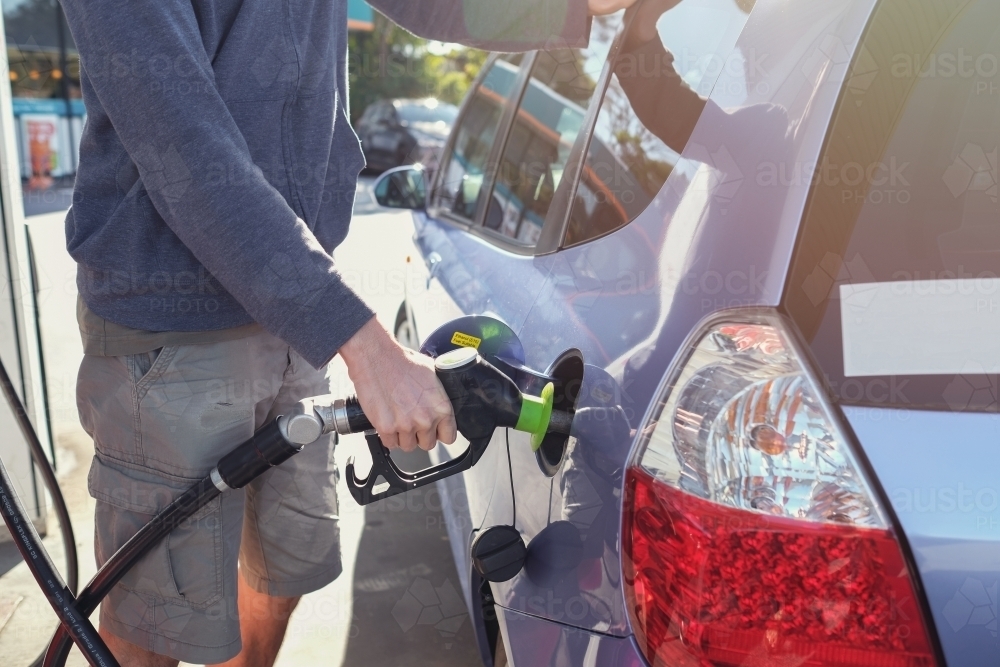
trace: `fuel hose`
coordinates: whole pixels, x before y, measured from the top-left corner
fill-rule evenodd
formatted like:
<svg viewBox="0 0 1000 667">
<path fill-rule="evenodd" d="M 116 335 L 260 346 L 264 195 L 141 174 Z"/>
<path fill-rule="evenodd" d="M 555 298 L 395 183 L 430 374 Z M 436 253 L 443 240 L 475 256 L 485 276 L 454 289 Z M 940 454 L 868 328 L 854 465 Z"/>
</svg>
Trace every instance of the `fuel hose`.
<svg viewBox="0 0 1000 667">
<path fill-rule="evenodd" d="M 67 637 L 93 648 L 95 660 L 102 665 L 114 665 L 118 664 L 100 639 L 95 628 L 72 602 L 78 583 L 78 557 L 75 538 L 67 507 L 56 478 L 55 472 L 44 451 L 32 424 L 4 365 L 0 361 L 0 387 L 27 443 L 33 460 L 50 494 L 59 525 L 66 555 L 66 580 L 65 583 L 41 545 L 41 540 L 18 498 L 6 469 L 0 460 L 0 512 L 12 535 L 18 549 L 60 620 L 59 629 L 65 632 Z M 44 654 L 36 659 L 33 665 L 41 664 Z"/>
</svg>

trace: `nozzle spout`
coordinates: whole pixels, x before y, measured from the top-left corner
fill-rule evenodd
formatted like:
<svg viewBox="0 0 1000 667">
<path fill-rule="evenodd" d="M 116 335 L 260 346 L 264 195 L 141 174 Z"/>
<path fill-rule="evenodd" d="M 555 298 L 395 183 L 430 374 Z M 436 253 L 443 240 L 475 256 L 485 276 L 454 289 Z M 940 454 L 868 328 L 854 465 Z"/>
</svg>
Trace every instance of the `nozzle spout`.
<svg viewBox="0 0 1000 667">
<path fill-rule="evenodd" d="M 553 410 L 550 419 L 547 431 L 550 433 L 555 433 L 565 435 L 569 435 L 572 427 L 572 415 L 568 412 L 557 410 Z"/>
</svg>

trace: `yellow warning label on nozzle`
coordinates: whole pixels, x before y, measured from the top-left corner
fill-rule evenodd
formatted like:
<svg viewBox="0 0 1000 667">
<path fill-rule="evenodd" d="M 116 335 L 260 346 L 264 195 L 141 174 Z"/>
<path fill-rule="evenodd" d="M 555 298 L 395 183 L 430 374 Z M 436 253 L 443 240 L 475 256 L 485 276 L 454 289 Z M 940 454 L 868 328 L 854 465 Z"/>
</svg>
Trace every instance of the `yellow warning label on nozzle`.
<svg viewBox="0 0 1000 667">
<path fill-rule="evenodd" d="M 477 349 L 481 343 L 482 339 L 463 333 L 455 331 L 451 339 L 451 343 L 463 347 L 469 347 Z"/>
</svg>

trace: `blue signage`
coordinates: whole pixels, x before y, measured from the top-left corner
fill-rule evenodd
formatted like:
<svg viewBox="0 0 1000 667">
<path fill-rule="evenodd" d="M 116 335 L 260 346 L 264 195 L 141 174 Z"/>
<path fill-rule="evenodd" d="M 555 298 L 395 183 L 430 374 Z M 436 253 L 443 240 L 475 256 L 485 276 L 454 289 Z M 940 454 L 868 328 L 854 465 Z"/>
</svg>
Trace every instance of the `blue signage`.
<svg viewBox="0 0 1000 667">
<path fill-rule="evenodd" d="M 14 97 L 12 101 L 14 117 L 26 114 L 50 114 L 62 116 L 66 116 L 66 103 L 63 99 L 43 98 L 20 98 Z M 70 104 L 70 115 L 81 117 L 86 115 L 85 107 L 82 99 L 71 99 Z"/>
</svg>

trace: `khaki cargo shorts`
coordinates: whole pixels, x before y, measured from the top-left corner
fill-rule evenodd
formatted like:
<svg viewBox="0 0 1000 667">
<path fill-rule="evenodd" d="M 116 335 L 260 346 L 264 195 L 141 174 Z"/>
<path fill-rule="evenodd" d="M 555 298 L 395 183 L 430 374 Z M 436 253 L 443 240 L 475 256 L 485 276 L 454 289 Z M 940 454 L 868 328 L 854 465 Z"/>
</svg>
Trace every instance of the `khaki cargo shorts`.
<svg viewBox="0 0 1000 667">
<path fill-rule="evenodd" d="M 326 371 L 317 371 L 275 336 L 261 332 L 239 340 L 199 345 L 166 346 L 155 352 L 117 357 L 85 356 L 78 377 L 78 407 L 83 428 L 94 438 L 96 452 L 89 475 L 89 491 L 97 501 L 95 528 L 97 562 L 102 565 L 130 536 L 194 482 L 206 476 L 219 458 L 302 398 L 330 393 Z M 299 596 L 322 588 L 341 574 L 334 440 L 327 436 L 241 490 L 230 491 L 217 498 L 176 529 L 123 578 L 101 605 L 100 626 L 149 651 L 197 664 L 224 662 L 241 650 L 237 600 L 237 569 L 253 589 L 274 596 Z"/>
</svg>

